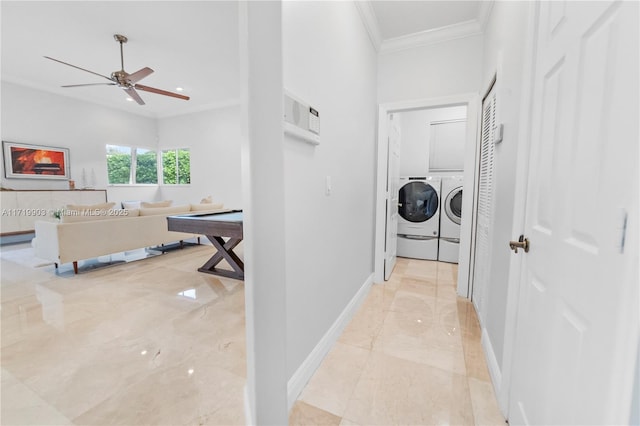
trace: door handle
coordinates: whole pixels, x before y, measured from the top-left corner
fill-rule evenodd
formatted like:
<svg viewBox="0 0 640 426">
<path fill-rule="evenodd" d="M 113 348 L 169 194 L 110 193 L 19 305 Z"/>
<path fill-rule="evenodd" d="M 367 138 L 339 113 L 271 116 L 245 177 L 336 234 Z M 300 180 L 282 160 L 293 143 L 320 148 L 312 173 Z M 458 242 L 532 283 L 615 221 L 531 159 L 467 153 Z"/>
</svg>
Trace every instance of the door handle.
<svg viewBox="0 0 640 426">
<path fill-rule="evenodd" d="M 521 234 L 518 241 L 510 241 L 509 244 L 510 249 L 514 251 L 516 253 L 518 253 L 518 248 L 524 249 L 525 253 L 528 253 L 530 245 L 529 244 L 529 240 L 522 235 Z"/>
</svg>

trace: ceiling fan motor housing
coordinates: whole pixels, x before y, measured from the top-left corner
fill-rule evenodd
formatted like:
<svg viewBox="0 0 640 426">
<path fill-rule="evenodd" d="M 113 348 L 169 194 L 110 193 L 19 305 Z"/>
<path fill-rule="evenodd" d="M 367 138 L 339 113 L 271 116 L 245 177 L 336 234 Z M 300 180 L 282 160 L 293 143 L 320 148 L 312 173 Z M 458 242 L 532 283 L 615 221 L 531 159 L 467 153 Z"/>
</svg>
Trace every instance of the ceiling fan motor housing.
<svg viewBox="0 0 640 426">
<path fill-rule="evenodd" d="M 111 73 L 111 78 L 121 87 L 130 87 L 132 86 L 130 82 L 127 79 L 129 75 L 127 72 L 120 70 L 119 71 L 115 71 Z"/>
</svg>

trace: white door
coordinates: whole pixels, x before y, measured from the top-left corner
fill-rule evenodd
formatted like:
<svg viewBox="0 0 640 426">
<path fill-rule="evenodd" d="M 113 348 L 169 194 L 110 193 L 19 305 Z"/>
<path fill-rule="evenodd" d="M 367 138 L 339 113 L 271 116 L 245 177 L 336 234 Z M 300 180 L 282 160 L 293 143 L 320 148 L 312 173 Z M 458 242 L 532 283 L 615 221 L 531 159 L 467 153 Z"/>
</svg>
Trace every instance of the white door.
<svg viewBox="0 0 640 426">
<path fill-rule="evenodd" d="M 530 252 L 514 254 L 523 258 L 509 405 L 509 424 L 625 424 L 629 419 L 634 358 L 638 336 L 638 241 L 637 237 L 638 199 L 638 2 L 578 2 L 540 2 L 532 105 L 529 170 L 524 234 L 530 240 Z"/>
<path fill-rule="evenodd" d="M 399 114 L 392 113 L 388 115 L 389 128 L 387 175 L 386 198 L 386 226 L 385 249 L 385 262 L 384 275 L 385 281 L 389 279 L 396 262 L 397 244 L 398 208 L 399 186 L 400 141 L 400 135 Z"/>
</svg>

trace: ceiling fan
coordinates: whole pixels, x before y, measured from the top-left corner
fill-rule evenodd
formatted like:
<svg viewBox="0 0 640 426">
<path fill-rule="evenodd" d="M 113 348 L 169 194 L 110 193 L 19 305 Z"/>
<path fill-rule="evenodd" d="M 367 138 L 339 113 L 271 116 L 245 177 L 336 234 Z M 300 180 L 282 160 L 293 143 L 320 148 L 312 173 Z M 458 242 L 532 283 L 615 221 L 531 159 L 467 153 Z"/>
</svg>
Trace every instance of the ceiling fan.
<svg viewBox="0 0 640 426">
<path fill-rule="evenodd" d="M 144 105 L 145 103 L 136 91 L 137 90 L 173 97 L 189 101 L 190 97 L 179 94 L 139 84 L 136 83 L 154 72 L 151 68 L 147 67 L 141 69 L 131 74 L 124 71 L 123 46 L 128 40 L 126 36 L 115 33 L 114 38 L 120 44 L 121 64 L 121 69 L 117 71 L 112 72 L 110 77 L 70 64 L 48 56 L 43 57 L 104 78 L 110 81 L 110 83 L 93 83 L 85 84 L 65 85 L 60 87 L 78 87 L 100 85 L 109 85 L 116 86 L 123 89 L 128 95 L 140 105 Z"/>
</svg>

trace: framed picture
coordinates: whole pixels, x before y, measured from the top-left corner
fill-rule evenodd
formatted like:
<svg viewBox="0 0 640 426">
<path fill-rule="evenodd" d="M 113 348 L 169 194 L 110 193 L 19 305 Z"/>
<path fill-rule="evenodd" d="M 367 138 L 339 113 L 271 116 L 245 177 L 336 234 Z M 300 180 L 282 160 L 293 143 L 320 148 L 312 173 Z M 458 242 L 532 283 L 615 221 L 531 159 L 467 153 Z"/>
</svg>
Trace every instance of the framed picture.
<svg viewBox="0 0 640 426">
<path fill-rule="evenodd" d="M 44 146 L 24 144 L 3 141 L 4 166 L 6 178 L 35 179 L 51 179 L 68 180 L 70 177 L 69 162 L 69 150 L 66 148 L 60 148 Z"/>
</svg>

